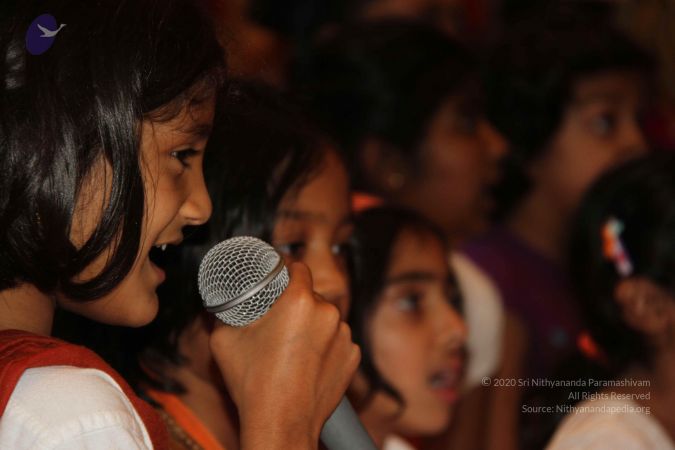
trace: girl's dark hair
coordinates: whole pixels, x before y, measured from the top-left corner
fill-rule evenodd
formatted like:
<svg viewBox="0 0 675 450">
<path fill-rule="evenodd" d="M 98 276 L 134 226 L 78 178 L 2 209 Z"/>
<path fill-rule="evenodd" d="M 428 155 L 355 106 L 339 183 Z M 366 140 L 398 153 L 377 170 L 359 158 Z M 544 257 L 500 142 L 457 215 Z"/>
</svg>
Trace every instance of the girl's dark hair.
<svg viewBox="0 0 675 450">
<path fill-rule="evenodd" d="M 180 247 L 168 248 L 165 252 L 151 251 L 151 258 L 166 270 L 168 280 L 157 289 L 161 304 L 157 317 L 150 325 L 138 330 L 102 326 L 61 311 L 57 317 L 54 334 L 72 341 L 83 342 L 93 348 L 124 376 L 137 391 L 142 392 L 142 385 L 148 385 L 170 392 L 182 392 L 183 388 L 165 372 L 167 365 L 185 364 L 185 355 L 181 355 L 178 348 L 178 339 L 182 333 L 203 311 L 197 283 L 198 268 L 202 258 L 213 245 L 234 235 L 252 235 L 268 241 L 271 237 L 277 207 L 285 195 L 292 195 L 309 181 L 322 162 L 325 150 L 319 137 L 287 99 L 270 87 L 244 80 L 231 80 L 218 97 L 213 130 L 205 151 L 205 179 L 213 204 L 213 214 L 207 224 L 187 230 L 185 242 Z"/>
<path fill-rule="evenodd" d="M 192 0 L 103 0 L 92 2 L 26 0 L 5 6 L 0 25 L 0 159 L 0 291 L 28 282 L 47 294 L 59 293 L 74 300 L 91 300 L 109 293 L 129 271 L 137 255 L 145 210 L 144 189 L 140 166 L 140 129 L 142 120 L 165 121 L 172 119 L 183 109 L 208 98 L 220 82 L 224 67 L 223 54 L 209 21 Z M 94 170 L 103 160 L 110 166 L 111 189 L 96 229 L 81 247 L 76 248 L 71 241 L 70 233 L 77 200 Z M 46 11 L 66 26 L 56 35 L 52 48 L 38 56 L 31 55 L 26 48 L 26 31 L 33 20 Z M 89 281 L 78 282 L 73 278 L 112 245 L 114 249 L 101 273 Z"/>
<path fill-rule="evenodd" d="M 527 174 L 528 166 L 541 155 L 560 126 L 565 112 L 571 102 L 575 83 L 585 77 L 609 71 L 629 70 L 643 76 L 645 83 L 652 74 L 654 63 L 652 58 L 627 37 L 604 20 L 597 21 L 597 14 L 587 17 L 574 10 L 568 12 L 525 21 L 516 26 L 493 48 L 485 68 L 484 79 L 488 118 L 510 143 L 510 151 L 504 160 L 504 178 L 495 193 L 498 199 L 500 217 L 506 216 L 530 188 L 530 180 Z"/>
<path fill-rule="evenodd" d="M 369 189 L 359 166 L 359 152 L 366 138 L 372 137 L 380 139 L 403 157 L 413 169 L 419 168 L 419 143 L 425 135 L 430 121 L 441 105 L 452 95 L 467 87 L 475 67 L 474 61 L 466 51 L 443 33 L 420 23 L 397 20 L 387 20 L 346 26 L 317 44 L 305 59 L 298 61 L 294 75 L 296 85 L 302 97 L 307 100 L 319 123 L 336 142 L 350 168 L 355 189 Z"/>
<path fill-rule="evenodd" d="M 377 391 L 383 391 L 392 396 L 404 407 L 403 398 L 380 374 L 375 366 L 368 332 L 371 318 L 378 304 L 379 299 L 386 283 L 386 279 L 395 245 L 404 231 L 410 231 L 420 235 L 430 235 L 437 239 L 446 248 L 448 244 L 445 235 L 441 230 L 414 212 L 392 207 L 379 207 L 363 211 L 354 218 L 354 230 L 351 240 L 351 278 L 350 283 L 351 305 L 347 320 L 351 328 L 354 342 L 360 346 L 362 355 L 360 365 L 360 369 L 369 383 L 369 391 L 364 399 L 357 399 L 356 408 L 363 408 Z M 456 298 L 461 313 L 461 298 Z"/>
<path fill-rule="evenodd" d="M 282 3 L 274 0 L 250 0 L 248 8 L 248 12 L 252 20 L 287 39 L 291 39 L 295 45 L 307 43 L 312 37 L 321 32 L 323 27 L 352 20 L 359 9 L 362 0 L 323 0 L 319 2 L 312 0 L 289 0 Z"/>
<path fill-rule="evenodd" d="M 141 357 L 153 376 L 162 383 L 158 387 L 167 390 L 175 389 L 174 382 L 162 374 L 166 364 L 183 364 L 184 356 L 178 353 L 178 339 L 183 331 L 203 310 L 197 283 L 198 266 L 206 252 L 218 242 L 237 235 L 255 236 L 267 241 L 271 239 L 278 206 L 284 196 L 293 195 L 303 187 L 316 172 L 325 154 L 324 144 L 288 98 L 267 86 L 248 81 L 238 80 L 232 82 L 219 101 L 214 128 L 205 153 L 205 179 L 213 204 L 213 213 L 208 223 L 196 229 L 194 233 L 177 251 L 177 264 L 168 267 L 167 280 L 159 289 L 160 299 L 164 304 L 150 330 L 152 338 Z"/>
<path fill-rule="evenodd" d="M 629 163 L 601 177 L 586 195 L 578 212 L 571 239 L 570 271 L 577 295 L 581 303 L 590 334 L 605 354 L 607 369 L 616 376 L 630 364 L 637 362 L 648 366 L 653 355 L 643 335 L 626 324 L 614 296 L 615 287 L 621 278 L 614 263 L 604 256 L 602 230 L 609 219 L 614 218 L 624 224 L 620 239 L 633 265 L 633 276 L 646 277 L 675 296 L 675 154 L 656 154 Z"/>
</svg>

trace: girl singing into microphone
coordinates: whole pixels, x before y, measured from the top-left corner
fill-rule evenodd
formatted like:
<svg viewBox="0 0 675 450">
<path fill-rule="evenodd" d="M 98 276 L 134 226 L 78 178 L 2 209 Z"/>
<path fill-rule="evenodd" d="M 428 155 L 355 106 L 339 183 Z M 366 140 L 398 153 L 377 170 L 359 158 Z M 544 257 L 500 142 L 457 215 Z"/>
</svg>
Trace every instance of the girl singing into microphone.
<svg viewBox="0 0 675 450">
<path fill-rule="evenodd" d="M 179 264 L 174 268 L 180 275 L 160 293 L 168 308 L 157 323 L 158 332 L 140 357 L 151 376 L 159 377 L 160 382 L 146 391 L 163 407 L 165 419 L 170 423 L 174 438 L 188 449 L 195 443 L 207 449 L 238 448 L 237 415 L 230 400 L 231 395 L 213 369 L 213 355 L 208 351 L 207 338 L 217 319 L 203 310 L 197 287 L 197 268 L 205 253 L 215 244 L 231 236 L 253 235 L 269 242 L 282 254 L 287 265 L 295 261 L 303 261 L 311 271 L 314 289 L 323 299 L 338 307 L 341 319 L 345 319 L 349 303 L 345 246 L 351 234 L 348 181 L 345 168 L 329 145 L 308 127 L 302 117 L 283 96 L 267 87 L 246 82 L 233 82 L 221 102 L 206 162 L 206 180 L 215 205 L 211 223 L 198 231 L 191 243 L 181 252 Z M 291 384 L 305 383 L 305 375 L 300 371 Z M 275 414 L 286 414 L 276 407 Z"/>
<path fill-rule="evenodd" d="M 301 259 L 311 268 L 315 289 L 324 299 L 336 305 L 345 320 L 350 310 L 347 269 L 352 227 L 346 169 L 328 144 L 312 131 L 282 96 L 265 86 L 239 81 L 231 83 L 220 102 L 206 158 L 206 179 L 215 204 L 211 222 L 195 230 L 184 247 L 159 255 L 169 273 L 177 273 L 159 291 L 164 304 L 156 321 L 140 333 L 127 334 L 116 349 L 110 343 L 120 338 L 119 333 L 105 339 L 104 353 L 146 395 L 153 400 L 170 428 L 175 448 L 230 449 L 238 446 L 237 410 L 215 367 L 206 342 L 216 319 L 203 311 L 197 288 L 197 270 L 202 257 L 216 243 L 234 235 L 254 235 L 272 242 L 288 262 Z M 363 370 L 353 383 L 353 399 L 361 409 L 368 430 L 382 446 L 384 437 L 394 433 L 421 435 L 441 430 L 449 423 L 451 407 L 456 399 L 464 368 L 465 325 L 459 315 L 459 296 L 444 255 L 446 248 L 444 237 L 434 227 L 411 213 L 384 210 L 364 213 L 357 221 L 354 291 L 357 299 L 349 319 L 357 341 L 370 352 L 365 355 Z M 140 355 L 127 351 L 133 344 L 142 348 Z M 396 365 L 403 361 L 408 367 L 400 372 Z M 228 145 L 249 150 L 235 153 Z M 397 336 L 407 342 L 403 345 L 391 337 Z M 378 341 L 371 346 L 370 336 Z"/>
<path fill-rule="evenodd" d="M 241 80 L 229 81 L 217 103 L 213 132 L 206 150 L 205 163 L 206 182 L 213 201 L 213 213 L 210 222 L 187 233 L 187 241 L 182 247 L 153 252 L 153 256 L 170 276 L 159 292 L 162 305 L 157 319 L 146 329 L 126 331 L 81 323 L 67 327 L 62 314 L 58 331 L 76 330 L 68 337 L 93 344 L 131 383 L 137 390 L 154 402 L 169 427 L 175 448 L 234 449 L 240 445 L 239 422 L 241 411 L 218 372 L 208 341 L 218 319 L 204 311 L 197 287 L 197 271 L 202 258 L 213 245 L 234 235 L 253 235 L 271 242 L 284 257 L 288 266 L 294 261 L 306 262 L 311 271 L 314 289 L 324 300 L 337 306 L 342 319 L 346 318 L 349 302 L 346 262 L 346 244 L 351 234 L 351 217 L 346 169 L 328 143 L 321 140 L 287 99 L 270 87 Z M 305 374 L 299 372 L 291 384 L 306 383 Z M 277 314 L 276 303 L 269 314 Z"/>
<path fill-rule="evenodd" d="M 165 272 L 149 259 L 150 249 L 180 243 L 184 226 L 203 224 L 212 212 L 203 178 L 201 165 L 213 115 L 213 98 L 223 73 L 222 50 L 205 15 L 190 0 L 153 0 L 78 2 L 62 0 L 49 2 L 25 1 L 6 8 L 0 27 L 0 157 L 2 173 L 0 195 L 0 447 L 16 449 L 51 448 L 167 448 L 166 429 L 146 403 L 135 396 L 125 381 L 93 352 L 50 337 L 54 312 L 63 309 L 108 324 L 136 327 L 150 323 L 159 309 L 155 289 L 165 280 Z M 307 269 L 291 266 L 291 284 L 277 304 L 277 313 L 244 330 L 218 329 L 209 338 L 218 366 L 240 411 L 242 448 L 315 448 L 321 426 L 341 397 L 357 363 L 359 354 L 331 306 L 315 301 Z M 26 32 L 45 10 L 65 26 L 58 32 L 51 47 L 39 55 L 28 53 Z M 290 383 L 302 372 L 304 384 Z M 278 407 L 287 412 L 283 415 L 269 413 Z M 253 348 L 262 357 L 250 359 Z M 270 341 L 268 333 L 281 337 Z"/>
</svg>

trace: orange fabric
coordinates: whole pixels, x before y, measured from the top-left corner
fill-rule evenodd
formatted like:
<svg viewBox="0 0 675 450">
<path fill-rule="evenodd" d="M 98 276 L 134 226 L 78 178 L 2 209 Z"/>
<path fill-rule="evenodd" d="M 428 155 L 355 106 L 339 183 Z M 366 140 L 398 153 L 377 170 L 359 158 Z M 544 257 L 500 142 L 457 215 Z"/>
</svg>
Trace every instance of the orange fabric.
<svg viewBox="0 0 675 450">
<path fill-rule="evenodd" d="M 182 402 L 178 396 L 174 394 L 151 389 L 147 392 L 150 397 L 161 405 L 163 408 L 191 439 L 195 441 L 199 446 L 205 450 L 226 450 L 213 435 L 210 431 L 190 409 Z"/>
<path fill-rule="evenodd" d="M 607 363 L 607 358 L 603 351 L 597 344 L 588 331 L 584 330 L 577 336 L 577 346 L 583 355 L 590 360 L 598 362 L 605 364 Z"/>
<path fill-rule="evenodd" d="M 352 210 L 357 213 L 362 211 L 368 209 L 382 205 L 384 203 L 383 199 L 373 195 L 361 192 L 356 192 L 352 194 Z"/>
<path fill-rule="evenodd" d="M 62 365 L 101 370 L 113 378 L 118 384 L 141 418 L 149 434 L 155 449 L 168 449 L 168 434 L 164 423 L 152 407 L 138 397 L 120 375 L 92 351 L 84 347 L 71 344 L 52 337 L 38 335 L 20 330 L 0 330 L 0 417 L 4 411 L 15 387 L 24 371 L 31 368 Z"/>
</svg>

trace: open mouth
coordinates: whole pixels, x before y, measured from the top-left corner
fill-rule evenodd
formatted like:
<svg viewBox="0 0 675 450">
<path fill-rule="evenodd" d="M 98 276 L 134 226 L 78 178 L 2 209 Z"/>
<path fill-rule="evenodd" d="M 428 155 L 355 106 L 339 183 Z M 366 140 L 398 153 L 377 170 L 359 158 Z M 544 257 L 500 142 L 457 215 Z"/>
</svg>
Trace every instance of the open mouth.
<svg viewBox="0 0 675 450">
<path fill-rule="evenodd" d="M 428 384 L 436 395 L 442 400 L 448 403 L 455 403 L 459 394 L 459 387 L 461 379 L 461 375 L 457 370 L 447 369 L 433 373 L 428 379 Z"/>
<path fill-rule="evenodd" d="M 167 269 L 178 261 L 177 248 L 176 246 L 168 244 L 160 244 L 152 247 L 148 254 L 148 258 L 152 267 L 153 267 L 158 274 L 160 279 L 161 284 L 164 280 Z"/>
<path fill-rule="evenodd" d="M 458 398 L 460 392 L 465 370 L 465 356 L 462 350 L 452 356 L 445 364 L 436 367 L 436 370 L 430 374 L 427 380 L 429 386 L 435 394 L 443 400 L 449 403 L 454 403 Z"/>
<path fill-rule="evenodd" d="M 431 375 L 428 380 L 429 385 L 434 389 L 455 389 L 459 384 L 459 375 L 456 371 L 452 370 L 442 370 Z"/>
<path fill-rule="evenodd" d="M 172 245 L 166 244 L 160 244 L 152 247 L 149 252 L 149 258 L 152 263 L 159 268 L 164 269 L 169 265 L 172 260 L 175 261 L 176 257 L 176 247 Z"/>
</svg>

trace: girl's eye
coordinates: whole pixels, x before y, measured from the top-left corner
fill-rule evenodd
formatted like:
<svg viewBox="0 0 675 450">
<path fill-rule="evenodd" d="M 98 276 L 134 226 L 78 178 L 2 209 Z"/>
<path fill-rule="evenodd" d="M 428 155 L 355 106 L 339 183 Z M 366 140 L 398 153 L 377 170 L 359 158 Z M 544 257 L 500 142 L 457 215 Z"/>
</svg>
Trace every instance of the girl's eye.
<svg viewBox="0 0 675 450">
<path fill-rule="evenodd" d="M 294 259 L 302 259 L 304 254 L 305 246 L 305 242 L 297 241 L 299 242 L 294 242 L 283 244 L 277 246 L 278 251 L 284 255 L 290 257 Z"/>
<path fill-rule="evenodd" d="M 338 244 L 334 244 L 331 248 L 332 253 L 337 256 L 345 256 L 349 251 L 349 244 L 347 243 L 340 243 Z"/>
<path fill-rule="evenodd" d="M 467 113 L 461 115 L 457 120 L 456 125 L 459 131 L 470 135 L 476 133 L 480 119 L 480 117 L 476 114 L 471 113 Z"/>
<path fill-rule="evenodd" d="M 333 255 L 341 268 L 346 271 L 348 270 L 348 263 L 350 251 L 350 247 L 348 243 L 344 243 L 340 244 L 336 244 L 332 246 L 331 250 Z"/>
<path fill-rule="evenodd" d="M 449 289 L 446 295 L 449 303 L 456 311 L 461 313 L 463 309 L 462 298 L 460 292 L 456 289 Z"/>
<path fill-rule="evenodd" d="M 592 128 L 594 133 L 600 136 L 608 136 L 616 129 L 617 119 L 613 113 L 604 113 L 595 117 L 592 122 Z"/>
<path fill-rule="evenodd" d="M 420 309 L 421 295 L 413 293 L 401 297 L 397 299 L 396 304 L 397 309 L 401 311 L 408 312 L 416 312 Z"/>
<path fill-rule="evenodd" d="M 180 150 L 171 152 L 171 156 L 179 161 L 183 167 L 189 167 L 189 161 L 192 157 L 198 153 L 196 149 L 188 149 Z"/>
</svg>

